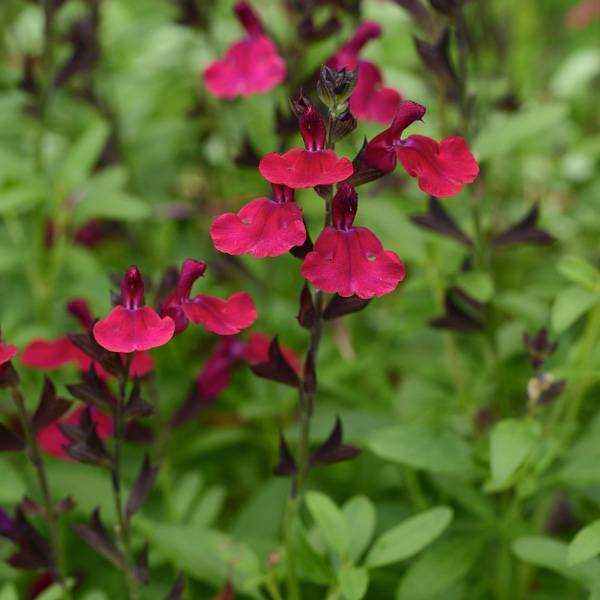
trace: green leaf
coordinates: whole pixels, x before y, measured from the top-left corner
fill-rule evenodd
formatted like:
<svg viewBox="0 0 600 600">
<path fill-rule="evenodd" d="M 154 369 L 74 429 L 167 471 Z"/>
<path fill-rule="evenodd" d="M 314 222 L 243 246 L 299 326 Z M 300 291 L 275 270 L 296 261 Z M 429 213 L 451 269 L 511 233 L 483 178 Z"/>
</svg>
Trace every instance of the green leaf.
<svg viewBox="0 0 600 600">
<path fill-rule="evenodd" d="M 599 295 L 581 287 L 574 285 L 566 288 L 559 292 L 552 308 L 551 317 L 551 323 L 553 330 L 557 333 L 561 333 L 569 327 L 579 318 L 585 313 L 600 299 Z"/>
<path fill-rule="evenodd" d="M 468 574 L 480 555 L 482 545 L 476 540 L 464 538 L 447 540 L 424 552 L 411 566 L 397 589 L 396 600 L 427 600 L 448 589 L 461 580 Z"/>
<path fill-rule="evenodd" d="M 464 440 L 452 432 L 447 430 L 440 431 L 435 429 L 419 425 L 402 425 L 381 429 L 373 432 L 368 442 L 368 447 L 378 456 L 397 463 L 407 465 L 417 469 L 454 475 L 471 476 L 475 470 L 471 448 Z"/>
<path fill-rule="evenodd" d="M 361 600 L 366 593 L 369 583 L 369 575 L 366 569 L 349 565 L 343 565 L 338 572 L 338 581 L 342 595 L 345 600 Z"/>
<path fill-rule="evenodd" d="M 99 156 L 108 138 L 109 132 L 109 127 L 107 123 L 98 120 L 91 124 L 83 134 L 72 144 L 60 163 L 59 170 L 59 176 L 64 182 L 68 190 L 72 190 L 83 181 L 87 178 Z"/>
<path fill-rule="evenodd" d="M 160 524 L 138 518 L 131 521 L 150 541 L 152 549 L 160 554 L 175 566 L 193 577 L 217 587 L 222 587 L 227 577 L 231 577 L 235 587 L 256 597 L 256 589 L 260 574 L 260 565 L 257 558 L 248 546 L 219 531 L 198 528 L 188 524 L 182 525 Z"/>
<path fill-rule="evenodd" d="M 600 559 L 593 558 L 585 562 L 570 566 L 568 564 L 568 545 L 563 542 L 541 536 L 524 536 L 515 540 L 511 546 L 513 554 L 524 562 L 549 569 L 569 578 L 576 580 L 589 588 L 597 581 L 600 570 Z"/>
<path fill-rule="evenodd" d="M 462 273 L 456 277 L 455 284 L 470 296 L 476 300 L 483 303 L 489 302 L 493 296 L 494 292 L 494 284 L 489 274 L 478 271 L 471 271 Z"/>
<path fill-rule="evenodd" d="M 0 456 L 0 482 L 3 482 L 0 486 L 0 504 L 6 504 L 17 503 L 21 501 L 26 491 L 25 483 L 19 471 L 9 462 L 4 458 Z"/>
<path fill-rule="evenodd" d="M 439 506 L 408 519 L 391 529 L 385 532 L 376 540 L 365 561 L 365 566 L 372 568 L 386 565 L 412 556 L 420 551 L 440 536 L 449 525 L 453 517 L 453 509 L 446 506 Z"/>
<path fill-rule="evenodd" d="M 33 186 L 26 185 L 26 186 L 19 185 L 6 189 L 0 190 L 0 215 L 6 215 L 15 212 L 21 213 L 33 208 L 47 197 L 48 193 L 47 189 L 33 185 Z"/>
<path fill-rule="evenodd" d="M 185 522 L 189 516 L 193 506 L 195 508 L 197 498 L 203 486 L 203 478 L 201 473 L 196 471 L 185 474 L 180 478 L 173 493 L 173 511 L 175 519 L 179 522 Z"/>
<path fill-rule="evenodd" d="M 303 578 L 318 584 L 329 584 L 333 582 L 334 576 L 326 559 L 316 551 L 308 539 L 306 532 L 300 520 L 297 517 L 293 522 L 290 528 L 290 541 L 293 553 L 293 560 Z"/>
<path fill-rule="evenodd" d="M 600 552 L 600 519 L 582 528 L 576 535 L 569 545 L 568 552 L 568 562 L 569 566 L 585 561 L 599 554 Z"/>
<path fill-rule="evenodd" d="M 341 557 L 347 553 L 349 545 L 349 535 L 347 523 L 341 511 L 329 497 L 319 492 L 314 491 L 306 492 L 306 504 L 317 526 L 323 540 L 328 547 L 337 552 Z"/>
<path fill-rule="evenodd" d="M 526 139 L 546 132 L 554 125 L 564 120 L 567 112 L 567 106 L 563 104 L 546 104 L 532 107 L 515 113 L 507 114 L 495 114 L 491 120 L 489 126 L 482 130 L 473 143 L 473 151 L 479 161 L 483 161 L 508 154 L 513 149 L 521 145 Z"/>
<path fill-rule="evenodd" d="M 7 583 L 9 584 L 4 585 L 0 591 L 0 600 L 19 600 L 18 592 L 16 587 L 11 583 Z"/>
<path fill-rule="evenodd" d="M 64 598 L 64 591 L 63 586 L 58 584 L 59 583 L 54 583 L 49 587 L 45 589 L 42 593 L 36 596 L 36 600 L 59 600 Z M 66 587 L 71 590 L 74 587 L 75 581 L 72 577 L 66 580 Z"/>
<path fill-rule="evenodd" d="M 565 278 L 573 283 L 578 284 L 592 291 L 597 291 L 600 278 L 600 273 L 594 265 L 580 257 L 571 255 L 562 257 L 557 264 L 557 271 Z"/>
<path fill-rule="evenodd" d="M 280 478 L 270 480 L 259 488 L 246 503 L 237 516 L 230 532 L 237 538 L 259 537 L 277 539 L 280 533 L 284 515 L 286 498 L 289 493 L 289 480 Z"/>
<path fill-rule="evenodd" d="M 510 479 L 533 449 L 541 433 L 539 423 L 531 420 L 506 419 L 495 426 L 490 436 L 490 463 L 492 480 L 486 487 L 486 491 L 499 491 L 510 485 Z"/>
<path fill-rule="evenodd" d="M 371 540 L 375 530 L 376 520 L 376 513 L 375 508 L 371 500 L 367 497 L 363 495 L 358 495 L 347 501 L 342 510 L 347 523 L 349 534 L 349 544 L 348 553 L 350 558 L 355 562 L 359 559 Z"/>
<path fill-rule="evenodd" d="M 221 511 L 225 498 L 225 489 L 221 486 L 214 486 L 207 489 L 196 504 L 195 509 L 190 518 L 190 522 L 197 527 L 207 527 L 213 524 Z"/>
<path fill-rule="evenodd" d="M 73 212 L 73 219 L 78 223 L 97 218 L 110 219 L 126 221 L 138 221 L 148 219 L 152 213 L 152 209 L 148 203 L 141 199 L 121 191 L 115 191 L 106 195 L 92 195 L 82 197 L 79 203 Z"/>
</svg>

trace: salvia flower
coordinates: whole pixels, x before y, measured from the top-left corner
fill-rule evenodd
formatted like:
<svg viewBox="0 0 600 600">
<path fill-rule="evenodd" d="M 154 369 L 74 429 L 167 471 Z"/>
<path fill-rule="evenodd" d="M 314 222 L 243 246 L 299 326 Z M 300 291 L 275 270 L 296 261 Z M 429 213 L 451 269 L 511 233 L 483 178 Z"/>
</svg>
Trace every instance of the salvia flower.
<svg viewBox="0 0 600 600">
<path fill-rule="evenodd" d="M 205 69 L 203 76 L 207 88 L 212 95 L 221 98 L 232 99 L 237 96 L 246 96 L 263 93 L 269 91 L 284 80 L 287 72 L 285 63 L 279 54 L 272 40 L 263 32 L 261 24 L 257 16 L 246 2 L 238 2 L 234 8 L 237 15 L 247 32 L 248 37 L 230 46 L 223 59 L 216 60 Z"/>
<path fill-rule="evenodd" d="M 340 69 L 345 66 L 349 71 L 358 65 L 358 82 L 351 96 L 351 109 L 353 114 L 360 119 L 379 122 L 384 124 L 390 122 L 397 110 L 401 97 L 399 93 L 395 90 L 384 86 L 380 70 L 372 63 L 359 57 L 358 54 L 366 42 L 381 35 L 382 29 L 376 22 L 368 21 L 363 23 L 358 27 L 350 41 L 344 46 L 327 62 L 327 67 Z"/>
<path fill-rule="evenodd" d="M 260 198 L 254 200 L 242 208 L 237 214 L 229 213 L 220 216 L 212 224 L 210 231 L 215 246 L 219 251 L 233 255 L 239 255 L 251 252 L 254 258 L 274 257 L 285 253 L 295 246 L 302 245 L 306 238 L 306 231 L 300 208 L 294 200 L 293 189 L 277 184 L 272 184 L 275 200 Z"/>
<path fill-rule="evenodd" d="M 349 297 L 355 294 L 363 299 L 386 294 L 394 290 L 405 275 L 405 267 L 396 254 L 390 251 L 384 251 L 381 242 L 369 229 L 362 227 L 352 227 L 357 208 L 357 193 L 350 184 L 342 184 L 333 200 L 332 215 L 333 225 L 325 228 L 316 240 L 313 251 L 308 253 L 301 268 L 302 275 L 321 290 L 345 297 Z"/>
<path fill-rule="evenodd" d="M 142 305 L 144 291 L 144 287 L 141 275 L 137 267 L 131 266 L 126 273 L 122 281 L 121 289 L 122 295 L 122 304 L 115 307 L 106 318 L 98 321 L 93 328 L 93 334 L 97 342 L 106 349 L 113 352 L 132 352 L 136 350 L 146 350 L 166 344 L 173 336 L 175 328 L 175 322 L 169 317 L 162 318 L 149 306 Z"/>
<path fill-rule="evenodd" d="M 188 320 L 203 325 L 207 330 L 222 335 L 229 335 L 237 333 L 242 329 L 249 327 L 257 319 L 257 312 L 251 296 L 245 292 L 237 292 L 230 296 L 228 300 L 224 300 L 211 296 L 200 294 L 190 299 L 191 290 L 194 283 L 199 277 L 203 276 L 206 266 L 204 262 L 189 259 L 184 262 L 179 280 L 176 289 L 161 307 L 161 315 L 172 319 L 175 324 L 175 333 L 179 333 L 187 327 Z"/>
<path fill-rule="evenodd" d="M 402 131 L 415 121 L 421 120 L 426 110 L 423 105 L 410 101 L 406 101 L 401 103 L 390 128 L 380 134 L 368 143 L 365 159 L 366 164 L 387 173 L 395 169 L 397 159 L 409 175 L 418 178 L 418 183 L 421 190 L 436 197 L 447 197 L 455 195 L 462 190 L 463 184 L 470 183 L 476 178 L 479 168 L 471 152 L 462 137 L 456 136 L 445 138 L 439 143 L 432 139 L 421 135 L 411 135 L 401 140 Z"/>
<path fill-rule="evenodd" d="M 94 361 L 84 352 L 76 346 L 66 334 L 52 340 L 38 338 L 31 340 L 20 355 L 21 362 L 29 368 L 47 370 L 59 369 L 71 363 L 75 363 L 81 371 L 87 372 Z M 154 361 L 148 352 L 137 352 L 132 359 L 129 373 L 130 377 L 142 377 L 149 373 L 154 367 Z M 76 299 L 67 303 L 66 307 L 69 312 L 76 317 L 85 331 L 92 325 L 92 319 L 87 302 L 83 299 Z M 108 378 L 113 377 L 100 366 L 97 362 L 94 367 L 99 378 Z"/>
<path fill-rule="evenodd" d="M 305 144 L 306 148 L 294 148 L 282 155 L 277 153 L 269 153 L 262 159 L 259 165 L 259 172 L 271 183 L 283 185 L 295 189 L 306 188 L 337 183 L 349 177 L 353 171 L 352 163 L 346 158 L 339 159 L 333 150 L 325 149 L 326 137 L 326 127 L 316 107 L 309 105 L 304 110 L 300 118 L 300 131 Z"/>
</svg>

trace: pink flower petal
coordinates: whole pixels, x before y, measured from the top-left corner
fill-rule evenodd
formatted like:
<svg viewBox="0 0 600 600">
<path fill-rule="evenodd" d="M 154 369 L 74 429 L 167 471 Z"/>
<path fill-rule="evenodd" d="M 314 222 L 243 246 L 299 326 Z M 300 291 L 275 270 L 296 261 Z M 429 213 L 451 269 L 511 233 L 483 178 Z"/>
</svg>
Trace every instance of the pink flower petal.
<svg viewBox="0 0 600 600">
<path fill-rule="evenodd" d="M 5 363 L 12 359 L 17 353 L 17 349 L 15 345 L 9 345 L 4 342 L 0 342 L 0 365 Z"/>
<path fill-rule="evenodd" d="M 239 255 L 251 252 L 253 257 L 259 258 L 278 256 L 285 253 L 295 246 L 302 245 L 306 238 L 306 231 L 299 206 L 294 202 L 285 202 L 279 203 L 266 198 L 258 198 L 241 209 L 237 215 L 230 213 L 222 215 L 213 222 L 210 231 L 216 250 L 233 255 Z"/>
<path fill-rule="evenodd" d="M 389 140 L 389 128 L 383 132 L 379 134 L 368 143 L 365 158 L 365 163 L 369 166 L 374 167 L 385 173 L 389 173 L 395 169 L 397 162 L 397 157 L 394 146 Z"/>
<path fill-rule="evenodd" d="M 182 303 L 183 309 L 187 317 L 195 323 L 201 324 L 209 331 L 222 335 L 229 335 L 237 333 L 242 329 L 249 327 L 257 318 L 256 308 L 250 295 L 245 292 L 237 292 L 229 297 L 227 301 L 207 295 L 198 295 L 193 299 Z"/>
<path fill-rule="evenodd" d="M 294 189 L 306 188 L 337 183 L 346 179 L 353 173 L 352 163 L 346 158 L 338 159 L 334 151 L 329 149 L 324 150 L 312 151 L 299 148 L 294 148 L 282 155 L 275 153 L 268 154 L 260 161 L 259 170 L 265 179 L 276 184 L 282 184 Z"/>
<path fill-rule="evenodd" d="M 231 99 L 239 95 L 246 96 L 267 92 L 284 80 L 287 72 L 285 63 L 279 55 L 275 46 L 271 39 L 263 34 L 256 37 L 248 38 L 234 44 L 227 50 L 225 57 L 210 64 L 204 71 L 204 80 L 208 89 L 214 96 Z"/>
<path fill-rule="evenodd" d="M 355 227 L 345 231 L 332 227 L 327 227 L 322 232 L 315 243 L 313 252 L 308 253 L 301 268 L 302 275 L 321 290 L 349 297 L 356 293 L 360 298 L 367 299 L 374 295 L 381 296 L 394 290 L 405 275 L 405 267 L 394 252 L 383 250 L 381 243 L 371 231 L 362 227 Z"/>
<path fill-rule="evenodd" d="M 102 347 L 113 352 L 131 352 L 135 350 L 144 350 L 163 345 L 169 341 L 174 333 L 176 323 L 168 316 L 161 319 L 156 312 L 146 305 L 133 310 L 127 309 L 122 306 L 116 306 L 105 319 L 98 321 L 93 328 L 93 333 L 96 340 Z"/>
<path fill-rule="evenodd" d="M 35 339 L 28 344 L 20 355 L 20 360 L 25 366 L 36 369 L 55 369 L 60 368 L 68 364 L 75 359 L 79 361 L 81 353 L 85 358 L 87 355 L 75 347 L 67 336 L 62 336 L 54 340 Z"/>
<path fill-rule="evenodd" d="M 408 174 L 413 177 L 418 177 L 418 183 L 421 190 L 436 197 L 442 198 L 455 195 L 462 190 L 463 184 L 470 183 L 476 178 L 479 168 L 472 154 L 468 148 L 463 138 L 456 136 L 443 139 L 439 144 L 434 140 L 424 136 L 412 135 L 398 143 L 395 148 L 398 159 Z"/>
<path fill-rule="evenodd" d="M 396 90 L 384 86 L 380 72 L 375 65 L 367 61 L 358 60 L 358 83 L 350 99 L 350 106 L 352 113 L 360 119 L 386 124 L 391 121 L 396 113 L 401 97 Z"/>
</svg>

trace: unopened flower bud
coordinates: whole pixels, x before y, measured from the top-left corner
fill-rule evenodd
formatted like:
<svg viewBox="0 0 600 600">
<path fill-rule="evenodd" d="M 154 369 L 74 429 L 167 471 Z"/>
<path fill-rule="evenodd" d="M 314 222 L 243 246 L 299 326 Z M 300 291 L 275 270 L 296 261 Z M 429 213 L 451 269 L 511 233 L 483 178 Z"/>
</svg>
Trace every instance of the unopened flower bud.
<svg viewBox="0 0 600 600">
<path fill-rule="evenodd" d="M 317 92 L 322 102 L 335 114 L 346 109 L 348 101 L 358 82 L 358 66 L 348 72 L 344 66 L 341 70 L 329 68 L 327 65 L 322 65 L 320 73 L 319 80 L 316 85 Z"/>
</svg>

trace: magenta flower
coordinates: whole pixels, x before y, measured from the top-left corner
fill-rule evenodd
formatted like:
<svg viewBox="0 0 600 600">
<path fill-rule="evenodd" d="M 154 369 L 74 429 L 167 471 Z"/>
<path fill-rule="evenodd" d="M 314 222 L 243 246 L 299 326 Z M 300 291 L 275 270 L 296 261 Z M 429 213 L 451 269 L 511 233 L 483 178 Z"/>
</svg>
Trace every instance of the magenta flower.
<svg viewBox="0 0 600 600">
<path fill-rule="evenodd" d="M 390 251 L 384 251 L 381 242 L 371 231 L 363 227 L 352 227 L 357 207 L 357 194 L 350 184 L 342 184 L 333 200 L 332 211 L 333 226 L 326 227 L 316 240 L 313 251 L 308 253 L 301 268 L 302 275 L 321 290 L 347 297 L 355 294 L 364 299 L 374 296 L 381 296 L 394 290 L 405 275 L 405 267 L 396 254 Z"/>
<path fill-rule="evenodd" d="M 97 342 L 106 349 L 113 352 L 132 352 L 136 350 L 146 350 L 166 344 L 172 338 L 175 328 L 175 322 L 169 317 L 161 318 L 151 307 L 142 305 L 144 288 L 140 272 L 135 266 L 131 266 L 123 278 L 121 288 L 123 304 L 115 307 L 109 314 L 106 319 L 99 320 L 93 327 L 93 334 Z"/>
<path fill-rule="evenodd" d="M 13 358 L 17 353 L 17 349 L 15 345 L 9 345 L 4 342 L 0 342 L 0 365 L 4 364 Z"/>
<path fill-rule="evenodd" d="M 188 259 L 183 264 L 180 278 L 175 291 L 164 303 L 161 308 L 161 316 L 170 317 L 175 323 L 175 333 L 179 333 L 186 328 L 189 320 L 195 323 L 202 324 L 207 330 L 222 335 L 229 335 L 237 333 L 242 329 L 249 327 L 257 319 L 257 312 L 251 296 L 245 292 L 238 292 L 231 295 L 227 301 L 211 296 L 200 294 L 191 299 L 189 298 L 193 284 L 199 277 L 203 276 L 206 266 L 204 262 Z"/>
<path fill-rule="evenodd" d="M 206 86 L 212 95 L 222 98 L 231 99 L 237 96 L 246 96 L 267 92 L 284 80 L 287 72 L 285 63 L 279 54 L 272 40 L 264 34 L 261 24 L 257 16 L 246 2 L 238 2 L 234 8 L 248 34 L 247 38 L 234 44 L 228 49 L 224 58 L 213 62 L 205 70 L 203 75 Z"/>
<path fill-rule="evenodd" d="M 421 190 L 436 197 L 447 197 L 455 195 L 462 190 L 463 184 L 471 183 L 476 177 L 480 169 L 462 137 L 456 136 L 445 138 L 439 143 L 430 138 L 419 135 L 411 135 L 404 139 L 400 139 L 404 129 L 417 120 L 421 120 L 426 110 L 424 106 L 411 101 L 406 101 L 401 103 L 390 128 L 380 134 L 370 141 L 367 148 L 365 159 L 366 164 L 387 173 L 394 170 L 397 158 L 407 173 L 413 177 L 418 177 L 418 183 Z"/>
<path fill-rule="evenodd" d="M 292 188 L 272 183 L 275 200 L 264 198 L 255 199 L 240 210 L 237 215 L 232 213 L 223 214 L 213 222 L 210 231 L 216 250 L 233 255 L 239 255 L 251 252 L 254 258 L 274 257 L 285 253 L 295 246 L 302 245 L 306 238 L 306 231 L 299 206 L 294 200 Z"/>
<path fill-rule="evenodd" d="M 349 42 L 338 51 L 326 64 L 331 68 L 342 69 L 345 65 L 349 71 L 358 65 L 358 82 L 350 98 L 351 110 L 356 117 L 370 121 L 377 121 L 384 124 L 392 120 L 398 107 L 401 97 L 397 91 L 383 86 L 383 80 L 378 68 L 372 63 L 357 56 L 366 42 L 381 35 L 382 28 L 375 22 L 368 21 L 360 25 Z"/>
<path fill-rule="evenodd" d="M 88 371 L 93 362 L 92 358 L 73 344 L 67 335 L 64 335 L 52 340 L 47 340 L 40 338 L 34 339 L 28 343 L 20 355 L 21 362 L 26 366 L 33 369 L 52 370 L 61 368 L 72 362 L 76 363 L 79 369 L 84 372 Z M 130 377 L 142 377 L 149 373 L 154 367 L 154 360 L 148 352 L 137 352 L 132 359 L 129 373 Z M 92 323 L 92 318 L 86 301 L 82 299 L 77 299 L 67 303 L 66 307 L 69 312 L 76 317 L 84 329 L 88 330 Z M 110 374 L 103 369 L 99 363 L 95 363 L 96 374 L 101 378 L 112 378 Z M 124 354 L 121 360 L 125 360 Z"/>
<path fill-rule="evenodd" d="M 325 125 L 318 111 L 313 105 L 308 105 L 305 109 L 300 119 L 300 130 L 306 149 L 294 148 L 282 155 L 275 153 L 269 153 L 260 161 L 259 168 L 262 175 L 271 183 L 283 185 L 295 189 L 306 188 L 337 183 L 346 179 L 353 173 L 352 163 L 346 158 L 339 159 L 332 149 L 324 149 L 326 140 L 326 130 Z"/>
</svg>

